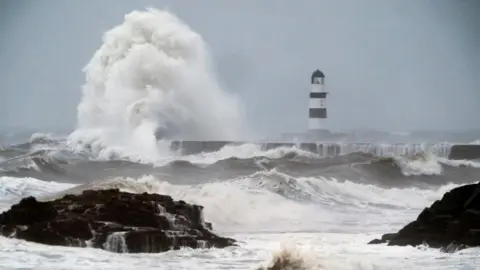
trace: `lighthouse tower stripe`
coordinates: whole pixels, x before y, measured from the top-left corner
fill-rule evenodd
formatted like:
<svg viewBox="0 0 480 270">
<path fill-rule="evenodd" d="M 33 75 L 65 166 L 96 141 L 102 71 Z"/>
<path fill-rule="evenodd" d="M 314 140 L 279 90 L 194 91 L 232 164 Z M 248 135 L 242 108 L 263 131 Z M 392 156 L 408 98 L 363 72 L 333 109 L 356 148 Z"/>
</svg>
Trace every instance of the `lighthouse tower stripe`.
<svg viewBox="0 0 480 270">
<path fill-rule="evenodd" d="M 326 98 L 327 94 L 324 90 L 324 74 L 320 70 L 316 70 L 312 75 L 311 82 L 311 88 L 309 100 L 309 130 L 315 130 L 324 129 L 324 122 L 327 117 Z"/>
<path fill-rule="evenodd" d="M 326 108 L 310 108 L 309 113 L 309 117 L 312 118 L 318 118 L 323 119 L 327 118 L 327 113 Z"/>
<path fill-rule="evenodd" d="M 313 99 L 318 98 L 324 99 L 326 98 L 326 94 L 328 93 L 325 92 L 310 92 L 310 96 L 311 100 L 313 97 Z"/>
</svg>

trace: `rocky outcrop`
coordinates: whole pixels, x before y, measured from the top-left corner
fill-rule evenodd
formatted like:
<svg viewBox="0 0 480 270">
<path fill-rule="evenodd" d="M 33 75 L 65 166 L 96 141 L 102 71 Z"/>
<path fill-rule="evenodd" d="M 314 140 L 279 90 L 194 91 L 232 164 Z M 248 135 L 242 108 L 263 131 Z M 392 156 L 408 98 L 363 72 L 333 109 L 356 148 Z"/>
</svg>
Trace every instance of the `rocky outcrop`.
<svg viewBox="0 0 480 270">
<path fill-rule="evenodd" d="M 435 201 L 430 207 L 426 208 L 421 212 L 416 220 L 408 224 L 397 233 L 384 235 L 381 239 L 374 239 L 369 244 L 387 243 L 391 246 L 403 246 L 410 245 L 414 246 L 426 244 L 433 248 L 440 248 L 446 252 L 452 252 L 463 248 L 480 246 L 480 183 L 476 184 L 465 185 L 451 190 L 444 195 L 441 200 Z"/>
<path fill-rule="evenodd" d="M 182 247 L 201 248 L 217 247 L 221 248 L 236 244 L 235 240 L 218 236 L 211 231 L 211 224 L 204 222 L 202 212 L 203 206 L 187 204 L 183 201 L 174 201 L 170 196 L 155 194 L 135 194 L 120 192 L 117 188 L 107 190 L 87 190 L 79 195 L 66 195 L 62 198 L 53 201 L 39 202 L 33 197 L 25 198 L 0 215 L 0 233 L 5 236 L 50 245 L 103 248 L 114 252 L 146 253 L 161 252 Z"/>
</svg>

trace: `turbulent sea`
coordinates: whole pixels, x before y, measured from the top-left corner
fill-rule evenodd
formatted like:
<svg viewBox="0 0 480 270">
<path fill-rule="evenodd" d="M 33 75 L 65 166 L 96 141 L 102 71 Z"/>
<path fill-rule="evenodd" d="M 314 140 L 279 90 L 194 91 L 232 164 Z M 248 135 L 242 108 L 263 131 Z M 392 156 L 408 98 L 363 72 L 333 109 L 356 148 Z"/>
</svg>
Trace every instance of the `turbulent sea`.
<svg viewBox="0 0 480 270">
<path fill-rule="evenodd" d="M 123 22 L 106 32 L 102 44 L 84 69 L 86 79 L 77 111 L 76 129 L 66 134 L 35 133 L 17 133 L 11 130 L 0 133 L 0 209 L 5 210 L 25 196 L 47 199 L 88 189 L 119 188 L 124 191 L 139 193 L 160 193 L 204 206 L 205 219 L 213 224 L 214 232 L 239 240 L 239 246 L 222 249 L 185 249 L 158 254 L 120 254 L 98 249 L 48 246 L 0 237 L 0 269 L 256 269 L 267 266 L 276 257 L 294 257 L 298 265 L 289 269 L 480 269 L 480 249 L 467 249 L 454 254 L 445 254 L 427 247 L 392 247 L 365 244 L 384 233 L 397 231 L 447 191 L 459 185 L 479 181 L 480 162 L 447 160 L 450 144 L 416 145 L 406 143 L 401 145 L 371 144 L 360 149 L 344 146 L 337 156 L 320 155 L 301 150 L 296 147 L 283 147 L 267 150 L 256 144 L 227 146 L 216 152 L 186 155 L 170 150 L 170 141 L 156 139 L 156 135 L 187 138 L 236 140 L 252 135 L 246 127 L 243 115 L 244 110 L 237 97 L 221 89 L 211 69 L 208 48 L 200 35 L 169 12 L 151 9 L 144 11 L 134 11 L 126 15 Z"/>
<path fill-rule="evenodd" d="M 388 145 L 377 145 L 377 151 L 384 154 L 379 156 L 370 153 L 354 152 L 338 156 L 321 156 L 292 147 L 262 150 L 260 145 L 249 144 L 227 147 L 217 152 L 185 156 L 174 152 L 157 164 L 134 162 L 122 158 L 108 160 L 100 159 L 85 151 L 79 152 L 67 145 L 65 137 L 36 133 L 20 144 L 9 143 L 5 138 L 0 151 L 0 206 L 3 211 L 23 197 L 31 195 L 46 199 L 87 189 L 119 188 L 129 192 L 156 192 L 205 206 L 205 220 L 212 222 L 216 232 L 240 240 L 240 246 L 223 249 L 196 250 L 186 249 L 159 254 L 118 254 L 96 249 L 46 246 L 3 237 L 0 246 L 0 265 L 5 268 L 67 269 L 253 269 L 268 265 L 274 256 L 286 256 L 285 252 L 301 259 L 306 269 L 477 269 L 479 249 L 471 249 L 452 254 L 445 254 L 427 247 L 388 247 L 381 245 L 366 245 L 367 242 L 383 233 L 396 231 L 419 214 L 422 209 L 441 197 L 448 190 L 462 184 L 478 181 L 480 164 L 472 161 L 452 161 L 440 155 L 448 153 L 448 144 L 442 144 L 421 156 L 404 156 L 411 145 L 393 148 L 400 153 L 393 153 Z"/>
</svg>

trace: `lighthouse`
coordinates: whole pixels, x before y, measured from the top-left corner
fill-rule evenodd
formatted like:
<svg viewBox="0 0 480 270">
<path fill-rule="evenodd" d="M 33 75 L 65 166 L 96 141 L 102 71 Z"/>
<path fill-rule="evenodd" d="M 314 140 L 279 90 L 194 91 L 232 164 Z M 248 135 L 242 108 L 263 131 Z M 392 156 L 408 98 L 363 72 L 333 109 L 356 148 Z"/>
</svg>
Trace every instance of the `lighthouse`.
<svg viewBox="0 0 480 270">
<path fill-rule="evenodd" d="M 327 93 L 324 88 L 325 76 L 323 72 L 317 69 L 312 73 L 311 78 L 311 88 L 309 100 L 309 114 L 308 131 L 311 135 L 315 134 L 319 135 L 320 134 L 329 133 L 329 132 L 326 126 L 327 112 L 326 101 Z"/>
</svg>

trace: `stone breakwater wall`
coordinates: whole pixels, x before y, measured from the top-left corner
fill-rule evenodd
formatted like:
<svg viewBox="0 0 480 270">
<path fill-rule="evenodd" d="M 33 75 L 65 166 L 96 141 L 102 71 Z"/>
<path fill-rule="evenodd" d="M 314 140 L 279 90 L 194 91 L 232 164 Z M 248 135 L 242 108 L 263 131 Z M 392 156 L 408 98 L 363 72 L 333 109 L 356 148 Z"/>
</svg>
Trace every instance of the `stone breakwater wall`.
<svg viewBox="0 0 480 270">
<path fill-rule="evenodd" d="M 450 152 L 449 157 L 449 159 L 456 159 L 458 160 L 463 159 L 467 160 L 480 159 L 480 145 L 466 144 L 464 145 L 453 145 Z"/>
<path fill-rule="evenodd" d="M 202 141 L 187 140 L 183 141 L 172 141 L 170 147 L 173 150 L 186 155 L 196 154 L 204 152 L 214 152 L 219 150 L 226 146 L 237 146 L 247 144 L 253 144 L 266 151 L 282 147 L 290 148 L 291 147 L 296 147 L 302 150 L 311 152 L 323 156 L 336 156 L 356 152 L 363 152 L 381 156 L 393 153 L 399 155 L 413 155 L 420 152 L 427 151 L 432 152 L 438 156 L 447 157 L 450 159 L 468 159 L 470 160 L 480 158 L 480 145 L 464 144 L 432 143 L 400 143 L 386 144 L 364 143 L 359 142 L 357 143 L 350 142 L 346 143 L 330 142 L 301 142 L 297 143 L 289 142 L 251 142 L 229 141 Z"/>
</svg>

